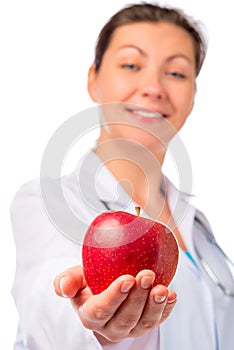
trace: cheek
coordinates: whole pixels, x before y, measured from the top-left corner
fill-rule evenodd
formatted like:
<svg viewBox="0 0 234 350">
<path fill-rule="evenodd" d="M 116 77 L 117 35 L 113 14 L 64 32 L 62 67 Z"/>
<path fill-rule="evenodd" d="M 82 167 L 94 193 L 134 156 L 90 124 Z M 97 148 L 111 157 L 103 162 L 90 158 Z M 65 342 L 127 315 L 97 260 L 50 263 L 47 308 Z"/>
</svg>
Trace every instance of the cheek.
<svg viewBox="0 0 234 350">
<path fill-rule="evenodd" d="M 177 104 L 178 108 L 183 116 L 186 117 L 190 114 L 193 108 L 194 103 L 195 93 L 196 91 L 194 87 L 192 87 L 190 88 L 185 90 L 182 94 L 180 90 L 179 92 L 181 93 L 177 94 L 177 95 L 175 99 L 175 103 Z"/>
<path fill-rule="evenodd" d="M 103 71 L 103 73 L 99 74 L 96 84 L 96 91 L 99 104 L 100 103 L 123 102 L 134 89 L 134 85 L 126 81 L 126 79 L 121 79 L 120 75 L 115 73 L 112 71 L 105 71 L 105 75 Z"/>
<path fill-rule="evenodd" d="M 174 126 L 178 132 L 182 127 L 186 121 L 192 110 L 194 105 L 195 91 L 195 89 L 190 89 L 181 94 L 181 92 L 175 96 L 174 97 L 174 106 L 176 109 L 176 113 L 177 117 L 174 120 Z"/>
</svg>

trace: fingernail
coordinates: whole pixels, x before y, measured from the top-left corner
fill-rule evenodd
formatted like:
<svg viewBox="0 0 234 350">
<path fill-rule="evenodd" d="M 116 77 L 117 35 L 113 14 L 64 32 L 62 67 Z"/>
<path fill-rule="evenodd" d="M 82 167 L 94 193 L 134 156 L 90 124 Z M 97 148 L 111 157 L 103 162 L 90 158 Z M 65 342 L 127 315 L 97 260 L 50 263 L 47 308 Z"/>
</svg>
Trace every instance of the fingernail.
<svg viewBox="0 0 234 350">
<path fill-rule="evenodd" d="M 165 296 L 161 296 L 155 295 L 154 298 L 155 302 L 158 303 L 162 303 L 166 300 L 166 296 L 164 295 Z"/>
<path fill-rule="evenodd" d="M 151 287 L 154 281 L 154 276 L 143 276 L 141 279 L 141 288 L 143 289 L 147 289 Z"/>
<path fill-rule="evenodd" d="M 60 280 L 59 283 L 60 290 L 62 295 L 64 298 L 68 298 L 68 296 L 64 293 L 63 286 L 64 281 L 65 277 L 64 275 Z"/>
<path fill-rule="evenodd" d="M 128 293 L 133 286 L 134 284 L 134 282 L 129 282 L 125 281 L 127 282 L 123 282 L 121 288 L 121 292 L 124 293 Z"/>
<path fill-rule="evenodd" d="M 172 299 L 174 300 L 168 300 L 167 303 L 170 304 L 175 303 L 177 299 Z"/>
</svg>

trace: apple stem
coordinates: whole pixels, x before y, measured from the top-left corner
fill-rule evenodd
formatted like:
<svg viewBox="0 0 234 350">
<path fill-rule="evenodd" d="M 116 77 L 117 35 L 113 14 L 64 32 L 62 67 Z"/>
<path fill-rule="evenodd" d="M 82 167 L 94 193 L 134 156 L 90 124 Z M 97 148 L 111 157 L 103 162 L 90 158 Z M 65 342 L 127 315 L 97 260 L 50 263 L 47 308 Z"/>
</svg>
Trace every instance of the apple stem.
<svg viewBox="0 0 234 350">
<path fill-rule="evenodd" d="M 135 207 L 135 208 L 137 216 L 140 216 L 141 208 L 138 206 Z"/>
</svg>

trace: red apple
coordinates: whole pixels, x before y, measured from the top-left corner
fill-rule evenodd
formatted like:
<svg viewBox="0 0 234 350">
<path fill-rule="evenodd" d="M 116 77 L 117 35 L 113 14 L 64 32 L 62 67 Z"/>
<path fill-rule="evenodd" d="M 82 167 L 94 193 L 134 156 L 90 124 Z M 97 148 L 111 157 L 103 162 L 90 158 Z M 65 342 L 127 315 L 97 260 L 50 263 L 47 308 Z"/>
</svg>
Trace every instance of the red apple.
<svg viewBox="0 0 234 350">
<path fill-rule="evenodd" d="M 168 286 L 175 274 L 178 262 L 178 247 L 177 242 L 173 234 L 168 227 L 160 222 L 138 216 L 122 211 L 109 211 L 101 214 L 96 217 L 89 226 L 83 241 L 82 255 L 84 272 L 87 283 L 93 294 L 97 294 L 107 288 L 111 282 L 121 275 L 128 274 L 136 276 L 138 272 L 144 269 L 149 269 L 154 271 L 156 275 L 154 285 L 161 284 Z"/>
</svg>

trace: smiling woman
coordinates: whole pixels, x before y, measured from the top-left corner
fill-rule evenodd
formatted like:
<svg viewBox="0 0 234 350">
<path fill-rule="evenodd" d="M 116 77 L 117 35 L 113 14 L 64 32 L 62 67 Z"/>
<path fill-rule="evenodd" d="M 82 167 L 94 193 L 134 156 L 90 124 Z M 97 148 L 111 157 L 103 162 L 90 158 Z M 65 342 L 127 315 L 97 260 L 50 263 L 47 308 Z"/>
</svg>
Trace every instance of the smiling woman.
<svg viewBox="0 0 234 350">
<path fill-rule="evenodd" d="M 157 23 L 140 22 L 127 24 L 117 28 L 113 34 L 97 71 L 95 62 L 89 71 L 89 92 L 94 101 L 103 104 L 117 102 L 121 105 L 123 112 L 117 110 L 111 114 L 105 114 L 104 121 L 108 123 L 118 122 L 120 124 L 107 128 L 102 128 L 100 143 L 110 137 L 129 137 L 145 145 L 158 153 L 155 143 L 158 139 L 167 145 L 175 133 L 181 128 L 192 109 L 196 90 L 195 78 L 196 74 L 194 48 L 193 42 L 190 35 L 183 29 L 173 24 L 161 22 Z M 129 127 L 123 126 L 123 123 L 129 124 Z M 139 139 L 140 130 L 143 136 Z M 111 131 L 111 135 L 108 135 L 107 130 Z M 154 137 L 149 136 L 150 131 Z M 147 136 L 145 130 L 149 131 Z M 115 89 L 110 88 L 115 85 Z M 170 124 L 170 128 L 165 127 Z"/>
<path fill-rule="evenodd" d="M 196 23 L 179 10 L 144 3 L 125 7 L 113 16 L 104 27 L 98 39 L 95 58 L 88 72 L 88 89 L 91 99 L 97 103 L 100 120 L 100 134 L 94 147 L 81 158 L 74 172 L 62 178 L 53 177 L 49 171 L 56 167 L 67 134 L 73 141 L 76 128 L 65 122 L 60 129 L 65 138 L 58 144 L 53 136 L 49 146 L 53 143 L 52 161 L 45 164 L 51 178 L 45 178 L 43 171 L 41 178 L 24 185 L 16 195 L 12 204 L 11 215 L 17 253 L 17 265 L 13 293 L 20 316 L 17 344 L 22 349 L 43 349 L 70 350 L 79 349 L 144 350 L 153 349 L 170 350 L 175 347 L 181 350 L 196 350 L 199 338 L 199 348 L 233 350 L 234 335 L 231 328 L 234 311 L 233 299 L 209 281 L 197 254 L 194 243 L 196 237 L 195 222 L 198 214 L 203 225 L 208 226 L 207 219 L 190 202 L 190 193 L 186 194 L 180 188 L 176 189 L 163 173 L 162 168 L 166 154 L 193 108 L 196 91 L 196 79 L 199 73 L 205 56 L 206 46 Z M 82 268 L 80 238 L 85 234 L 85 228 L 99 213 L 108 210 L 134 212 L 137 205 L 142 208 L 142 217 L 161 221 L 173 231 L 179 246 L 179 262 L 176 274 L 169 289 L 162 285 L 154 286 L 155 274 L 152 270 L 140 270 L 136 275 L 121 275 L 101 294 L 93 295 L 87 285 Z M 178 168 L 181 182 L 191 182 L 190 173 L 186 173 L 187 159 L 182 156 L 186 153 L 179 152 Z M 230 279 L 228 267 L 219 255 L 214 264 L 209 259 L 209 267 L 219 269 L 220 263 Z M 92 110 L 77 122 L 92 125 Z M 49 148 L 47 146 L 43 160 L 48 159 Z M 67 298 L 59 298 L 54 294 L 53 281 L 56 294 Z M 73 225 L 73 221 L 78 222 L 80 226 Z M 75 227 L 75 237 L 71 233 Z M 177 294 L 179 299 L 175 309 Z M 178 140 L 173 145 L 178 146 Z"/>
</svg>

